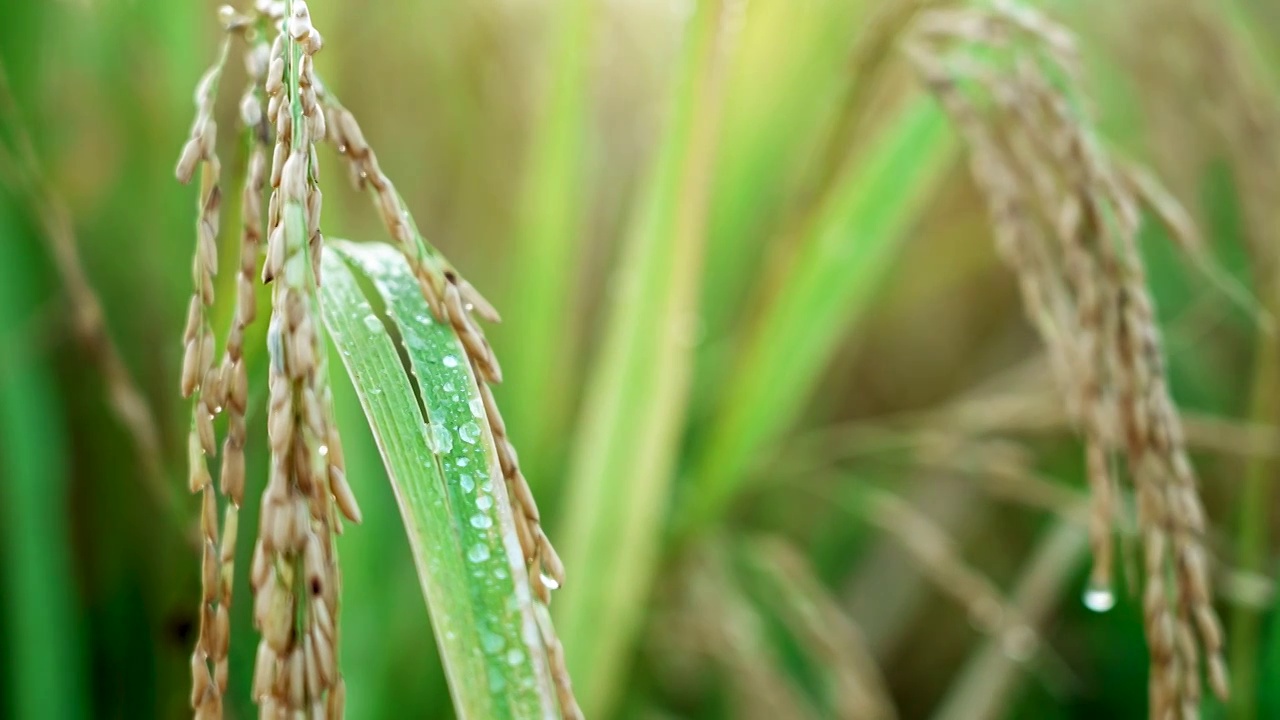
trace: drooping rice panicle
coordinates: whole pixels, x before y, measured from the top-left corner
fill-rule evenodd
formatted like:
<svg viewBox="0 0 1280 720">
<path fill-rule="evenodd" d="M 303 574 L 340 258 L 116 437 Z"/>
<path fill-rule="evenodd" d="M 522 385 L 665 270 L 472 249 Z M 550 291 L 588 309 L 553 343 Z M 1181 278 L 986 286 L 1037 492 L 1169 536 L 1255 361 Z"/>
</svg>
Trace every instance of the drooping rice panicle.
<svg viewBox="0 0 1280 720">
<path fill-rule="evenodd" d="M 259 12 L 280 28 L 269 54 L 262 87 L 268 98 L 265 118 L 277 132 L 269 181 L 273 188 L 268 213 L 268 244 L 262 277 L 273 284 L 268 346 L 270 356 L 268 429 L 272 465 L 264 493 L 251 576 L 255 596 L 254 619 L 262 635 L 258 650 L 252 692 L 263 717 L 291 717 L 301 712 L 311 717 L 343 717 L 346 689 L 338 665 L 340 576 L 333 536 L 342 529 L 338 513 L 357 523 L 361 516 L 348 483 L 332 408 L 317 296 L 319 255 L 323 241 L 319 223 L 321 204 L 314 142 L 325 135 L 323 110 L 316 103 L 311 57 L 323 46 L 320 34 L 313 26 L 305 0 L 282 4 L 259 4 Z"/>
<path fill-rule="evenodd" d="M 185 184 L 200 170 L 196 247 L 193 256 L 194 293 L 190 301 L 184 336 L 185 347 L 181 379 L 182 397 L 195 397 L 192 410 L 192 425 L 188 438 L 189 490 L 201 494 L 202 597 L 197 644 L 191 658 L 192 688 L 190 703 L 197 718 L 220 718 L 227 685 L 227 652 L 230 640 L 229 619 L 230 577 L 221 568 L 217 493 L 208 468 L 208 459 L 218 453 L 213 418 L 221 409 L 221 380 L 215 368 L 215 345 L 209 316 L 214 300 L 214 279 L 217 269 L 217 239 L 221 208 L 220 165 L 216 152 L 217 127 L 213 112 L 219 81 L 229 50 L 230 38 L 225 39 L 216 62 L 201 79 L 195 93 L 196 116 L 190 136 L 181 153 L 175 175 Z M 230 520 L 228 535 L 234 537 L 234 519 Z"/>
<path fill-rule="evenodd" d="M 1096 560 L 1090 586 L 1091 602 L 1109 605 L 1113 559 L 1111 541 L 1117 505 L 1111 459 L 1123 455 L 1136 489 L 1144 558 L 1144 612 L 1151 657 L 1151 717 L 1198 717 L 1202 665 L 1217 696 L 1228 694 L 1221 628 L 1212 604 L 1203 539 L 1205 521 L 1192 467 L 1186 455 L 1178 413 L 1169 396 L 1158 329 L 1137 243 L 1140 195 L 1097 140 L 1077 94 L 1078 77 L 1070 33 L 1025 7 L 998 1 L 988 9 L 936 11 L 923 16 L 908 53 L 969 146 L 972 174 L 987 200 L 1001 254 L 1018 276 L 1025 309 L 1049 350 L 1067 408 L 1083 433 L 1093 506 L 1090 534 Z M 1167 204 L 1155 214 L 1171 217 Z"/>
</svg>

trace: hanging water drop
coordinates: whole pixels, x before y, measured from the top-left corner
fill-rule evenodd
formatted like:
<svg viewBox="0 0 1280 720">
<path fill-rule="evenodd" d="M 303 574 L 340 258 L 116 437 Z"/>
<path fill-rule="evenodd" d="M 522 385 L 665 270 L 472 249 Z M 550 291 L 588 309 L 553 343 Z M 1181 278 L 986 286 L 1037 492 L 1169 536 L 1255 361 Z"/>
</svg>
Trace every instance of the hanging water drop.
<svg viewBox="0 0 1280 720">
<path fill-rule="evenodd" d="M 540 575 L 541 583 L 549 590 L 557 590 L 560 586 L 559 582 L 554 578 L 544 573 Z"/>
<path fill-rule="evenodd" d="M 1114 593 L 1107 584 L 1092 582 L 1084 591 L 1082 600 L 1085 607 L 1094 612 L 1101 613 L 1107 612 L 1114 607 L 1116 600 Z"/>
</svg>

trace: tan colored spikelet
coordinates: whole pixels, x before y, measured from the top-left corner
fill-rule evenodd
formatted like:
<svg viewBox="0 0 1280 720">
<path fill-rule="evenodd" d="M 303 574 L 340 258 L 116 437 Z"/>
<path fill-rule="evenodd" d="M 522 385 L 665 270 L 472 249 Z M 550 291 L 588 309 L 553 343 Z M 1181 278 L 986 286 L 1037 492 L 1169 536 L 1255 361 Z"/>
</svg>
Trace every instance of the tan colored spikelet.
<svg viewBox="0 0 1280 720">
<path fill-rule="evenodd" d="M 267 345 L 270 353 L 268 427 L 272 469 L 263 495 L 258 539 L 251 576 L 255 597 L 254 621 L 261 633 L 253 694 L 263 716 L 302 714 L 313 717 L 342 717 L 345 693 L 337 664 L 339 633 L 337 624 L 340 577 L 333 536 L 340 531 L 340 514 L 358 523 L 360 512 L 345 477 L 315 306 L 319 278 L 314 266 L 322 241 L 319 225 L 322 205 L 314 145 L 314 117 L 322 111 L 304 93 L 315 81 L 309 56 L 320 44 L 303 42 L 316 34 L 305 1 L 296 0 L 276 15 L 277 5 L 259 9 L 263 26 L 284 28 L 264 57 L 260 54 L 252 61 L 263 70 L 258 91 L 267 102 L 262 122 L 274 124 L 276 142 L 269 170 L 265 148 L 256 148 L 252 163 L 258 191 L 269 183 L 273 190 L 267 214 L 267 249 L 262 278 L 274 285 Z M 242 265 L 246 284 L 253 272 L 252 262 Z"/>
<path fill-rule="evenodd" d="M 314 83 L 318 105 L 328 118 L 327 139 L 347 161 L 353 183 L 359 189 L 370 188 L 386 230 L 404 255 L 434 316 L 454 327 L 476 376 L 512 507 L 512 514 L 527 566 L 531 592 L 545 605 L 550 602 L 550 592 L 565 583 L 564 567 L 540 524 L 540 515 L 501 416 L 489 386 L 501 382 L 502 374 L 496 357 L 476 319 L 498 321 L 498 311 L 437 252 L 424 243 L 403 200 L 381 168 L 354 115 L 319 83 Z M 539 620 L 564 718 L 581 718 L 581 712 L 573 692 L 561 648 L 548 617 Z"/>
<path fill-rule="evenodd" d="M 216 154 L 216 123 L 213 118 L 214 101 L 229 49 L 229 39 L 222 44 L 218 59 L 200 80 L 195 94 L 196 116 L 176 169 L 177 179 L 186 184 L 200 170 L 196 242 L 193 254 L 193 283 L 195 287 L 184 332 L 184 354 L 180 389 L 184 397 L 193 397 L 192 424 L 188 442 L 189 489 L 201 493 L 202 588 L 199 633 L 191 659 L 192 675 L 191 705 L 196 718 L 221 718 L 227 675 L 227 648 L 229 644 L 228 605 L 230 598 L 229 573 L 224 573 L 222 563 L 225 553 L 219 546 L 216 489 L 209 472 L 207 458 L 217 454 L 213 415 L 222 410 L 220 375 L 215 368 L 214 343 L 209 318 L 214 299 L 213 278 L 217 270 L 217 239 L 221 200 L 219 159 Z"/>
<path fill-rule="evenodd" d="M 1095 560 L 1090 589 L 1110 593 L 1113 559 L 1111 537 L 1118 513 L 1110 458 L 1123 454 L 1137 493 L 1144 573 L 1143 609 L 1151 661 L 1151 718 L 1198 716 L 1202 670 L 1219 698 L 1228 694 L 1221 628 L 1212 604 L 1203 539 L 1205 522 L 1193 470 L 1186 455 L 1178 412 L 1169 398 L 1159 334 L 1136 243 L 1141 203 L 1158 197 L 1130 170 L 1110 159 L 1093 135 L 1083 102 L 1074 97 L 1079 81 L 1071 34 L 1029 8 L 999 1 L 988 10 L 937 10 L 923 15 L 907 51 L 969 147 L 972 174 L 987 201 L 1001 255 L 1016 273 L 1025 311 L 1046 345 L 1067 409 L 1083 435 L 1092 503 L 1090 538 Z M 1187 218 L 1162 195 L 1154 214 L 1183 227 Z M 976 44 L 987 50 L 982 63 L 964 49 Z"/>
</svg>

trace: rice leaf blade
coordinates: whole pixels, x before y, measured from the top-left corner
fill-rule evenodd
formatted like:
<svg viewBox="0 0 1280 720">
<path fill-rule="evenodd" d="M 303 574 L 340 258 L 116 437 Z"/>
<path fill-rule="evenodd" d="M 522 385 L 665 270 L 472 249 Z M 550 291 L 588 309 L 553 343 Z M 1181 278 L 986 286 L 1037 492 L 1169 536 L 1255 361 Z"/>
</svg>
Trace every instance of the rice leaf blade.
<svg viewBox="0 0 1280 720">
<path fill-rule="evenodd" d="M 685 421 L 694 348 L 680 333 L 697 315 L 712 169 L 715 162 L 724 75 L 732 54 L 733 34 L 726 19 L 735 3 L 715 0 L 698 4 L 687 30 L 670 118 L 644 197 L 625 244 L 616 300 L 608 312 L 607 334 L 589 379 L 564 501 L 563 558 L 578 579 L 567 582 L 555 607 L 570 670 L 586 717 L 609 715 L 628 667 L 628 655 L 640 627 L 649 587 L 659 559 L 665 510 Z"/>
<path fill-rule="evenodd" d="M 555 437 L 563 432 L 574 398 L 568 379 L 574 375 L 578 334 L 574 324 L 564 320 L 572 315 L 576 270 L 575 257 L 582 245 L 584 195 L 582 186 L 588 133 L 588 74 L 595 0 L 567 0 L 553 13 L 546 102 L 532 133 L 510 266 L 515 269 L 508 298 L 522 309 L 520 322 L 505 326 L 500 339 L 507 340 L 517 361 L 509 364 L 503 395 L 510 410 L 508 421 L 523 449 L 522 462 L 532 482 L 546 488 L 554 478 L 546 471 L 551 461 L 558 459 Z M 549 337 L 558 337 L 558 342 L 546 342 Z"/>
<path fill-rule="evenodd" d="M 462 580 L 451 587 L 455 597 L 464 588 L 472 619 L 470 654 L 480 650 L 484 666 L 483 679 L 499 717 L 557 717 L 557 707 L 519 541 L 475 374 L 452 327 L 435 320 L 401 252 L 385 244 L 361 244 L 333 241 L 335 252 L 372 280 L 401 336 L 428 417 L 423 435 L 425 452 L 443 511 L 448 515 L 443 525 L 452 531 L 451 559 Z"/>
<path fill-rule="evenodd" d="M 942 175 L 955 159 L 956 142 L 939 107 L 927 97 L 914 98 L 885 129 L 882 137 L 868 144 L 871 151 L 832 191 L 801 243 L 797 259 L 781 286 L 787 289 L 769 303 L 744 352 L 743 361 L 729 380 L 719 420 L 702 453 L 696 459 L 689 501 L 677 526 L 683 533 L 713 518 L 732 497 L 754 457 L 754 449 L 769 444 L 790 427 L 810 397 L 839 342 L 869 309 L 881 281 L 887 276 L 912 225 Z"/>
</svg>

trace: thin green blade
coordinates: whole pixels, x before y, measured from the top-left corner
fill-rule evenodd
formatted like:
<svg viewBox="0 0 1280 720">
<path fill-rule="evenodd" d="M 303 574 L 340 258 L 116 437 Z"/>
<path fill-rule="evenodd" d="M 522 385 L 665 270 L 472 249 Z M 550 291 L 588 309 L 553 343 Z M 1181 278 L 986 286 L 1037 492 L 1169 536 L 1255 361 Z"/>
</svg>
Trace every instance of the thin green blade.
<svg viewBox="0 0 1280 720">
<path fill-rule="evenodd" d="M 452 602 L 469 601 L 471 623 L 470 653 L 483 656 L 484 680 L 498 716 L 519 718 L 558 717 L 558 707 L 527 578 L 525 564 L 491 433 L 476 379 L 464 349 L 451 326 L 435 321 L 401 252 L 385 244 L 357 244 L 337 241 L 331 247 L 372 280 L 402 338 L 429 421 L 423 437 L 435 488 L 442 495 L 431 499 L 448 516 L 441 526 L 452 531 L 453 547 L 445 549 L 462 577 L 452 577 Z"/>
<path fill-rule="evenodd" d="M 501 482 L 493 483 L 497 464 L 484 417 L 472 418 L 470 399 L 476 397 L 474 381 L 453 333 L 435 322 L 401 323 L 401 329 L 420 376 L 429 415 L 455 429 L 461 427 L 470 441 L 456 434 L 453 452 L 445 451 L 443 436 L 424 421 L 415 393 L 388 332 L 337 252 L 325 253 L 322 309 L 327 327 L 355 387 L 381 453 L 399 504 L 459 718 L 529 718 L 558 716 L 527 591 L 517 593 L 523 571 L 517 540 L 513 557 L 511 523 Z M 409 273 L 398 253 L 345 246 L 346 251 L 390 296 L 386 302 L 395 318 L 417 318 L 417 312 L 404 316 L 404 309 L 422 300 L 415 285 L 406 290 L 398 282 Z M 486 483 L 492 483 L 492 505 L 482 509 L 476 502 Z M 457 393 L 439 394 L 451 382 Z M 423 302 L 421 316 L 430 317 Z"/>
</svg>

